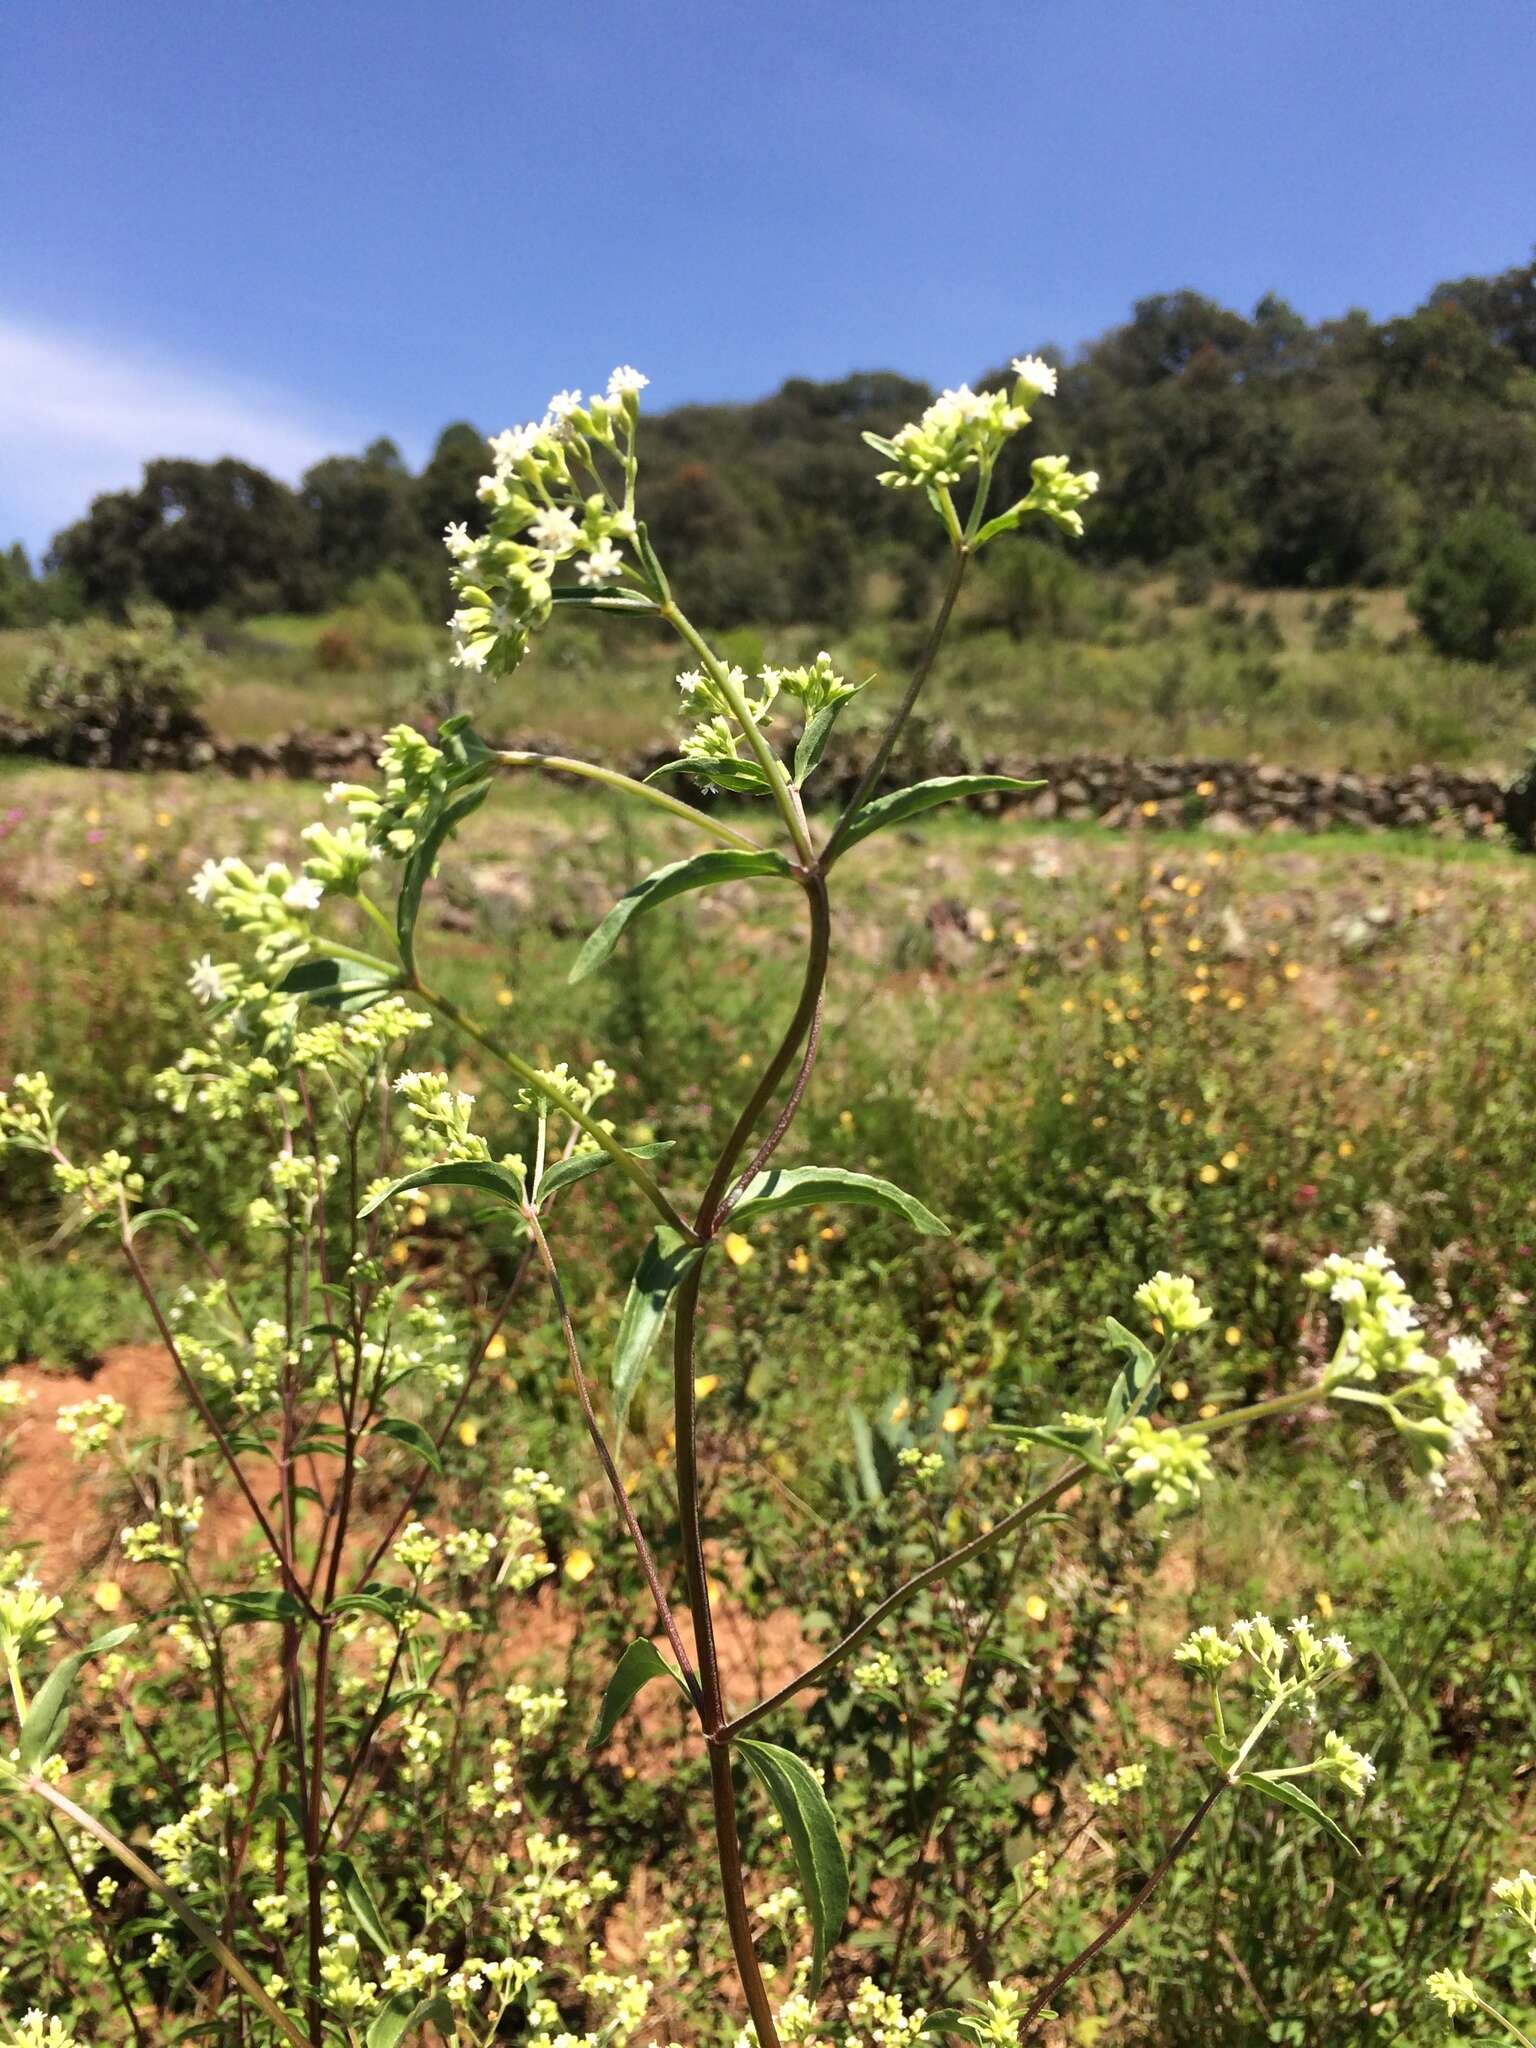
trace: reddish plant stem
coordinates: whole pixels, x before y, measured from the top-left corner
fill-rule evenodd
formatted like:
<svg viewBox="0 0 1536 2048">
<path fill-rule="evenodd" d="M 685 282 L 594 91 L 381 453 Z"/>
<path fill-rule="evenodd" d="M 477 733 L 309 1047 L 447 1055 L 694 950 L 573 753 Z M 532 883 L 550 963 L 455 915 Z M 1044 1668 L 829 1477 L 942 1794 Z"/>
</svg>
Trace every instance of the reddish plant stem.
<svg viewBox="0 0 1536 2048">
<path fill-rule="evenodd" d="M 535 1210 L 527 1206 L 524 1217 L 548 1279 L 576 1389 L 593 1446 L 636 1553 L 659 1618 L 696 1706 L 702 1708 L 702 1692 L 660 1580 L 654 1559 L 598 1421 L 576 1339 L 572 1317 L 553 1255 Z"/>
<path fill-rule="evenodd" d="M 1028 2042 L 1038 2021 L 1063 1989 L 1142 1911 L 1173 1866 L 1194 1839 L 1204 1821 L 1223 1793 L 1231 1789 L 1231 1781 L 1224 1776 L 1219 1778 L 1172 1842 L 1145 1883 L 1125 1908 L 1120 1911 L 1085 1948 L 1067 1964 L 1037 1993 L 1021 2020 L 1017 2038 L 1022 2047 Z"/>
</svg>

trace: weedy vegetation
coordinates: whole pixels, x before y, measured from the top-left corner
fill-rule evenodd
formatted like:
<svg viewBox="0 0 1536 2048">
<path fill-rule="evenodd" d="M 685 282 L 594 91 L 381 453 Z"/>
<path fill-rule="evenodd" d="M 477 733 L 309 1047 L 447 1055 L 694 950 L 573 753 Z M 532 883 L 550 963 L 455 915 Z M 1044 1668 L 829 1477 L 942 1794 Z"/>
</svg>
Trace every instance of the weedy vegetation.
<svg viewBox="0 0 1536 2048">
<path fill-rule="evenodd" d="M 388 733 L 375 782 L 333 788 L 333 822 L 298 825 L 293 788 L 241 805 L 169 776 L 122 795 L 62 769 L 14 777 L 15 971 L 0 1018 L 16 1071 L 0 1102 L 16 1263 L 0 1318 L 8 1353 L 97 1373 L 52 1406 L 55 1437 L 111 1519 L 65 1563 L 18 1517 L 0 1586 L 0 1636 L 13 1716 L 0 1776 L 8 2040 L 345 2044 L 877 2043 L 1079 2041 L 1432 2042 L 1463 2015 L 1521 2033 L 1535 1919 L 1524 1800 L 1532 1769 L 1528 1481 L 1533 1109 L 1520 864 L 1491 850 L 1247 846 L 1019 833 L 944 807 L 1019 789 L 1003 775 L 949 775 L 879 794 L 973 569 L 1035 521 L 1074 537 L 1097 479 L 1044 455 L 1013 502 L 995 503 L 994 473 L 1055 374 L 1027 357 L 994 392 L 949 392 L 876 448 L 885 485 L 932 507 L 948 554 L 948 581 L 849 803 L 823 815 L 816 771 L 874 690 L 825 655 L 750 674 L 685 613 L 643 519 L 638 373 L 495 439 L 481 533 L 450 525 L 460 674 L 504 678 L 557 611 L 676 637 L 688 730 L 670 767 L 644 782 L 580 756 L 488 746 L 467 714 Z M 35 1466 L 52 1374 L 0 1380 L 11 1475 Z M 151 1416 L 114 1392 L 113 1338 L 149 1338 L 165 1397 Z M 87 829 L 35 812 L 42 790 L 79 792 Z M 240 849 L 197 859 L 215 819 Z M 80 1285 L 49 1292 L 45 1251 Z"/>
</svg>

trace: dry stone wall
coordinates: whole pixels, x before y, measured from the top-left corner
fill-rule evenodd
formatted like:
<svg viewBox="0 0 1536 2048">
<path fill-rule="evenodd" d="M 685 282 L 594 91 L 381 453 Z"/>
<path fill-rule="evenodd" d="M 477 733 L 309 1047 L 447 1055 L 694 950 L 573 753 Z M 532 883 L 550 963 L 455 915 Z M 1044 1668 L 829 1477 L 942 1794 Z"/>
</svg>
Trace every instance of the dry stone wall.
<svg viewBox="0 0 1536 2048">
<path fill-rule="evenodd" d="M 902 753 L 890 779 L 891 788 L 923 775 L 982 771 L 1041 780 L 1045 787 L 1027 796 L 981 798 L 982 806 L 1036 817 L 1148 829 L 1200 826 L 1222 833 L 1420 830 L 1476 839 L 1499 836 L 1507 827 L 1520 843 L 1531 844 L 1532 823 L 1518 783 L 1509 792 L 1495 779 L 1427 765 L 1392 773 L 1302 770 L 1249 759 L 1149 759 L 1087 754 L 1019 759 L 968 755 L 952 735 L 933 727 Z M 298 731 L 266 742 L 195 738 L 169 756 L 141 762 L 144 767 L 209 769 L 243 779 L 275 776 L 324 782 L 370 776 L 379 736 L 357 729 L 326 732 Z M 48 756 L 55 751 L 38 735 L 15 723 L 0 726 L 0 752 Z M 862 766 L 855 753 L 819 782 L 824 797 L 851 794 Z M 672 755 L 666 750 L 626 764 L 631 772 L 644 776 Z M 516 746 L 541 751 L 539 740 L 522 737 Z"/>
</svg>

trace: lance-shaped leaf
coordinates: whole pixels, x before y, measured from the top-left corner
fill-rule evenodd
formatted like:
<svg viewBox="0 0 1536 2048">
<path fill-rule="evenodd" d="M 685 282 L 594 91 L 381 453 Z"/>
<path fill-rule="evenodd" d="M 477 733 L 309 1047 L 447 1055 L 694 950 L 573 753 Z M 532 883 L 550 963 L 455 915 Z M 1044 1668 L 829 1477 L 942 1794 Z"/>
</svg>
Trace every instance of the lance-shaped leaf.
<svg viewBox="0 0 1536 2048">
<path fill-rule="evenodd" d="M 370 1006 L 395 990 L 401 978 L 382 963 L 376 968 L 365 966 L 362 962 L 329 958 L 312 958 L 300 962 L 285 974 L 278 985 L 281 992 L 301 995 L 319 1007 L 351 1012 Z"/>
<path fill-rule="evenodd" d="M 612 1155 L 599 1148 L 575 1154 L 568 1158 L 556 1161 L 546 1168 L 538 1186 L 538 1200 L 540 1204 L 551 1195 L 612 1164 Z M 660 1141 L 628 1148 L 630 1158 L 650 1159 L 662 1156 L 673 1148 L 673 1141 Z"/>
<path fill-rule="evenodd" d="M 1272 1800 L 1284 1805 L 1314 1821 L 1353 1854 L 1360 1855 L 1359 1848 L 1318 1803 L 1289 1780 L 1278 1779 L 1263 1772 L 1243 1772 L 1236 1781 L 1241 1785 L 1252 1788 Z"/>
<path fill-rule="evenodd" d="M 767 875 L 786 877 L 792 873 L 787 860 L 778 852 L 723 848 L 709 850 L 657 870 L 627 891 L 588 938 L 568 977 L 573 984 L 589 975 L 606 960 L 631 920 L 682 894 L 728 882 Z"/>
<path fill-rule="evenodd" d="M 878 830 L 898 824 L 945 803 L 993 792 L 1026 793 L 1044 786 L 1040 781 L 1026 781 L 1004 775 L 977 774 L 933 778 L 869 802 L 856 814 L 837 845 L 839 856 L 854 844 Z"/>
<path fill-rule="evenodd" d="M 438 732 L 438 742 L 449 764 L 444 786 L 433 798 L 427 817 L 403 866 L 395 923 L 403 962 L 408 970 L 414 969 L 414 936 L 423 893 L 445 840 L 486 799 L 496 757 L 469 727 L 466 719 L 460 717 L 446 721 Z"/>
<path fill-rule="evenodd" d="M 770 786 L 766 773 L 755 759 L 745 758 L 711 757 L 683 757 L 660 765 L 645 778 L 649 782 L 669 773 L 687 773 L 702 782 L 731 793 L 752 795 L 765 793 Z"/>
<path fill-rule="evenodd" d="M 622 1438 L 631 1402 L 647 1358 L 659 1333 L 673 1294 L 702 1256 L 704 1248 L 668 1226 L 660 1226 L 644 1253 L 631 1284 L 618 1330 L 611 1369 L 611 1382 L 617 1438 Z"/>
<path fill-rule="evenodd" d="M 95 1656 L 112 1651 L 137 1633 L 137 1624 L 127 1624 L 104 1634 L 79 1651 L 68 1654 L 56 1664 L 34 1696 L 20 1730 L 18 1744 L 20 1762 L 26 1771 L 34 1771 L 56 1750 L 63 1737 L 70 1713 L 70 1695 L 84 1663 Z"/>
<path fill-rule="evenodd" d="M 998 1432 L 1019 1441 L 1062 1452 L 1106 1476 L 1112 1476 L 1112 1468 L 1102 1454 L 1101 1436 L 1099 1429 L 1085 1430 L 1056 1425 L 1036 1426 L 1009 1426 L 1000 1427 Z"/>
<path fill-rule="evenodd" d="M 441 1186 L 473 1189 L 521 1208 L 524 1198 L 524 1184 L 511 1170 L 489 1161 L 466 1160 L 446 1162 L 418 1170 L 399 1178 L 374 1194 L 359 1211 L 360 1218 L 366 1218 L 392 1198 L 418 1189 Z"/>
<path fill-rule="evenodd" d="M 1158 1389 L 1158 1366 L 1153 1354 L 1142 1340 L 1113 1317 L 1106 1317 L 1105 1327 L 1113 1343 L 1126 1353 L 1126 1363 L 1112 1385 L 1102 1422 L 1103 1436 L 1106 1441 L 1118 1431 L 1125 1421 L 1132 1419 L 1155 1400 Z"/>
<path fill-rule="evenodd" d="M 790 1840 L 814 1939 L 810 1989 L 814 1993 L 820 1982 L 827 1954 L 841 1933 L 849 1902 L 849 1875 L 846 1861 L 821 1781 L 805 1761 L 789 1750 L 756 1740 L 742 1739 L 737 1745 L 745 1762 L 773 1800 Z"/>
<path fill-rule="evenodd" d="M 845 696 L 813 713 L 807 720 L 795 749 L 792 779 L 794 787 L 800 788 L 819 764 L 838 718 L 849 703 L 853 701 L 851 696 Z"/>
<path fill-rule="evenodd" d="M 399 1443 L 422 1459 L 432 1470 L 441 1475 L 443 1467 L 437 1444 L 422 1424 L 408 1417 L 386 1416 L 375 1422 L 371 1434 L 385 1437 Z"/>
<path fill-rule="evenodd" d="M 399 1947 L 385 1927 L 369 1888 L 350 1855 L 338 1853 L 325 1858 L 326 1871 L 336 1881 L 356 1923 L 382 1955 L 387 1955 Z"/>
<path fill-rule="evenodd" d="M 924 1234 L 949 1235 L 948 1226 L 915 1198 L 884 1179 L 839 1168 L 812 1166 L 786 1169 L 770 1169 L 754 1177 L 731 1212 L 732 1221 L 740 1224 L 783 1209 L 838 1203 L 877 1208 L 901 1216 Z"/>
<path fill-rule="evenodd" d="M 629 1645 L 616 1666 L 603 1696 L 597 1721 L 588 1746 L 595 1751 L 607 1742 L 619 1720 L 645 1685 L 662 1676 L 672 1679 L 687 1697 L 687 1689 L 680 1675 L 647 1639 L 639 1639 Z"/>
<path fill-rule="evenodd" d="M 397 1993 L 373 2018 L 364 2037 L 366 2048 L 391 2048 L 415 2035 L 417 2028 L 429 2021 L 446 2035 L 452 2035 L 459 2017 L 443 1993 L 435 1993 L 422 2000 L 417 1993 Z"/>
</svg>

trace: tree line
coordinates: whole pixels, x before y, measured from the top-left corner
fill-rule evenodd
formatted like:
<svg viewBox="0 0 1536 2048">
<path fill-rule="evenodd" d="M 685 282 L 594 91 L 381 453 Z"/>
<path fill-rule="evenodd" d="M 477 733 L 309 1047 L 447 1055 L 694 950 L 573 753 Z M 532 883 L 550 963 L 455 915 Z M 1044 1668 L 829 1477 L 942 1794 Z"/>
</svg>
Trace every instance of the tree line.
<svg viewBox="0 0 1536 2048">
<path fill-rule="evenodd" d="M 1411 314 L 1377 323 L 1360 311 L 1312 325 L 1274 295 L 1244 315 L 1188 290 L 1141 299 L 1127 320 L 1067 360 L 1045 347 L 1060 368 L 1060 394 L 1010 452 L 1000 489 L 1026 490 L 1032 457 L 1066 451 L 1104 477 L 1081 559 L 1107 567 L 1193 570 L 1269 587 L 1398 583 L 1417 576 L 1458 523 L 1493 515 L 1515 536 L 1536 534 L 1536 261 L 1498 274 L 1443 283 Z M 477 522 L 476 484 L 489 462 L 481 431 L 456 421 L 415 474 L 390 440 L 318 462 L 293 488 L 241 460 L 154 459 L 136 489 L 105 494 L 54 540 L 37 574 L 19 547 L 0 555 L 0 623 L 124 611 L 146 597 L 183 616 L 328 611 L 382 570 L 406 581 L 430 618 L 448 609 L 441 531 L 451 521 Z M 889 434 L 931 400 L 927 385 L 882 370 L 821 382 L 796 377 L 758 403 L 681 406 L 644 424 L 648 517 L 660 548 L 690 562 L 689 608 L 709 624 L 849 623 L 875 569 L 887 572 L 898 613 L 925 605 L 932 562 L 921 510 L 905 494 L 874 492 L 861 428 Z"/>
</svg>

